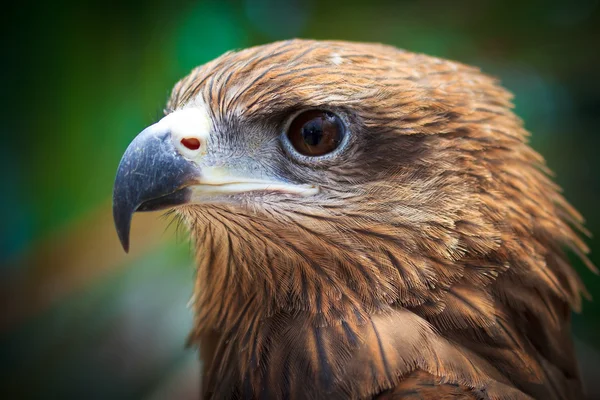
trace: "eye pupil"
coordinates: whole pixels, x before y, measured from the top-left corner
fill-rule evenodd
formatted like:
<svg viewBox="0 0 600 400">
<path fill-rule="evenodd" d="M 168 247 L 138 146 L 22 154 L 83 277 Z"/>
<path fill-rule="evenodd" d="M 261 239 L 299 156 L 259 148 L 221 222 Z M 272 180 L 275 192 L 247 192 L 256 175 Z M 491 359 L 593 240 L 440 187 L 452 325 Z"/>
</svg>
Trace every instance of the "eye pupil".
<svg viewBox="0 0 600 400">
<path fill-rule="evenodd" d="M 313 120 L 308 122 L 302 129 L 302 135 L 306 144 L 310 146 L 315 146 L 319 144 L 323 137 L 322 123 L 321 125 L 322 120 L 318 119 Z"/>
<path fill-rule="evenodd" d="M 310 110 L 302 113 L 295 117 L 288 129 L 287 134 L 289 140 L 291 144 L 298 153 L 307 156 L 322 156 L 335 150 L 341 143 L 344 136 L 344 126 L 340 118 L 336 115 L 330 112 L 318 110 Z"/>
</svg>

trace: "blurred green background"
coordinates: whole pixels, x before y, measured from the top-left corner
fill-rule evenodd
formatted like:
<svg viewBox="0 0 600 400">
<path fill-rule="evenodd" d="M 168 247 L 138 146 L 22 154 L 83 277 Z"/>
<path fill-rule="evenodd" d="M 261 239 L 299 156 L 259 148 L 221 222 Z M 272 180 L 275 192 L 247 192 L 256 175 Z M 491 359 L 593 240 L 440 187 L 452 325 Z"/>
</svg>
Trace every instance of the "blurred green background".
<svg viewBox="0 0 600 400">
<path fill-rule="evenodd" d="M 193 266 L 189 246 L 156 214 L 135 216 L 131 255 L 123 254 L 112 227 L 110 200 L 116 166 L 129 141 L 143 128 L 159 119 L 172 85 L 193 68 L 229 50 L 294 37 L 381 42 L 474 65 L 499 78 L 516 96 L 516 110 L 533 134 L 531 144 L 544 155 L 570 201 L 583 213 L 590 230 L 600 236 L 600 129 L 600 6 L 598 1 L 366 1 L 355 2 L 250 0 L 242 1 L 164 1 L 129 2 L 97 1 L 15 2 L 3 6 L 2 30 L 2 144 L 0 148 L 0 298 L 2 306 L 0 317 L 0 398 L 185 398 L 198 393 L 199 370 L 195 351 L 183 347 L 192 316 L 186 305 L 191 293 Z M 584 303 L 583 314 L 574 316 L 574 336 L 591 399 L 600 397 L 600 279 L 574 261 L 595 301 Z M 590 239 L 591 260 L 600 265 L 600 239 Z"/>
</svg>

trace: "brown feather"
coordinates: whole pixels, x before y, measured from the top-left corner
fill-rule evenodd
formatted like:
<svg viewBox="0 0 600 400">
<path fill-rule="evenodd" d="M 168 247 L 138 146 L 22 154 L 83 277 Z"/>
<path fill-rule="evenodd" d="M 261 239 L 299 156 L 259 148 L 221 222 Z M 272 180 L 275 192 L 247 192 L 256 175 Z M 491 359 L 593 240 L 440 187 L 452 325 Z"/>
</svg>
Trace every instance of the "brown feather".
<svg viewBox="0 0 600 400">
<path fill-rule="evenodd" d="M 571 308 L 580 309 L 583 284 L 568 263 L 563 247 L 586 259 L 587 248 L 576 232 L 585 232 L 580 215 L 568 204 L 550 178 L 542 157 L 526 144 L 528 133 L 512 111 L 511 94 L 475 68 L 382 45 L 294 40 L 228 53 L 196 69 L 174 87 L 167 113 L 201 100 L 209 109 L 218 133 L 238 132 L 256 157 L 262 151 L 259 133 L 296 110 L 322 108 L 344 111 L 360 141 L 337 162 L 312 170 L 290 163 L 284 167 L 289 174 L 303 174 L 319 183 L 324 196 L 316 204 L 312 199 L 268 197 L 243 205 L 192 205 L 177 209 L 187 222 L 197 245 L 198 267 L 194 299 L 197 322 L 189 340 L 200 343 L 204 362 L 204 393 L 206 398 L 341 398 L 504 399 L 578 399 L 582 395 L 569 330 Z"/>
</svg>

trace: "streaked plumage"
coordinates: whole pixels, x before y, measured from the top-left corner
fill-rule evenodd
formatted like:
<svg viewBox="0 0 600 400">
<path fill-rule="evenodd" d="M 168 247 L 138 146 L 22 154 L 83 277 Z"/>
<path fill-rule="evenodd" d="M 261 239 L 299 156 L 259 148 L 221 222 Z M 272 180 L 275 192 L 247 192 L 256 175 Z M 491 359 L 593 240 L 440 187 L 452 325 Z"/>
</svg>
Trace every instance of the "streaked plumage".
<svg viewBox="0 0 600 400">
<path fill-rule="evenodd" d="M 266 45 L 226 54 L 194 71 L 175 86 L 166 113 L 197 107 L 207 111 L 211 130 L 198 161 L 199 169 L 223 166 L 251 176 L 319 188 L 318 194 L 303 197 L 264 189 L 177 206 L 175 211 L 188 225 L 197 248 L 198 269 L 193 304 L 197 314 L 190 342 L 199 345 L 204 366 L 203 389 L 205 398 L 287 398 L 580 399 L 582 395 L 569 329 L 571 309 L 580 310 L 583 285 L 571 267 L 563 249 L 573 251 L 593 269 L 585 254 L 588 250 L 576 231 L 583 231 L 581 216 L 568 204 L 550 178 L 542 157 L 526 144 L 527 131 L 511 110 L 511 95 L 493 79 L 468 66 L 380 45 L 296 40 Z M 281 145 L 281 136 L 291 115 L 307 109 L 324 109 L 338 114 L 348 128 L 349 142 L 340 152 L 319 160 L 294 159 Z"/>
</svg>

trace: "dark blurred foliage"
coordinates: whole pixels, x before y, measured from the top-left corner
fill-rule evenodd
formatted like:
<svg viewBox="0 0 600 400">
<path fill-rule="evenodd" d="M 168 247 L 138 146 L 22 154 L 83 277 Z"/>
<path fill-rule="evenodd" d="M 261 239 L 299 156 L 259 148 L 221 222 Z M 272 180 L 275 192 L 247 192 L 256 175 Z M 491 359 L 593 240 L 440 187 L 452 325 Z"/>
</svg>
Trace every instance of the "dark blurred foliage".
<svg viewBox="0 0 600 400">
<path fill-rule="evenodd" d="M 600 6 L 598 0 L 580 1 L 366 1 L 355 2 L 250 0 L 242 1 L 167 1 L 125 2 L 96 0 L 35 3 L 23 1 L 2 5 L 0 31 L 2 62 L 2 144 L 0 148 L 0 285 L 1 397 L 6 398 L 180 398 L 196 393 L 199 377 L 195 351 L 183 349 L 192 314 L 185 306 L 191 294 L 193 263 L 187 244 L 176 244 L 172 230 L 165 231 L 166 221 L 154 215 L 136 217 L 132 239 L 134 250 L 128 257 L 120 250 L 111 224 L 110 199 L 115 169 L 128 142 L 142 129 L 158 119 L 173 84 L 195 67 L 229 50 L 294 37 L 381 42 L 474 65 L 499 78 L 515 93 L 516 110 L 532 133 L 531 144 L 544 155 L 568 198 L 586 216 L 588 229 L 600 236 L 600 157 Z M 600 398 L 600 329 L 600 279 L 574 260 L 595 302 L 585 302 L 583 314 L 574 316 L 574 332 L 582 366 L 592 398 Z M 593 262 L 600 264 L 600 240 L 589 239 Z"/>
</svg>

